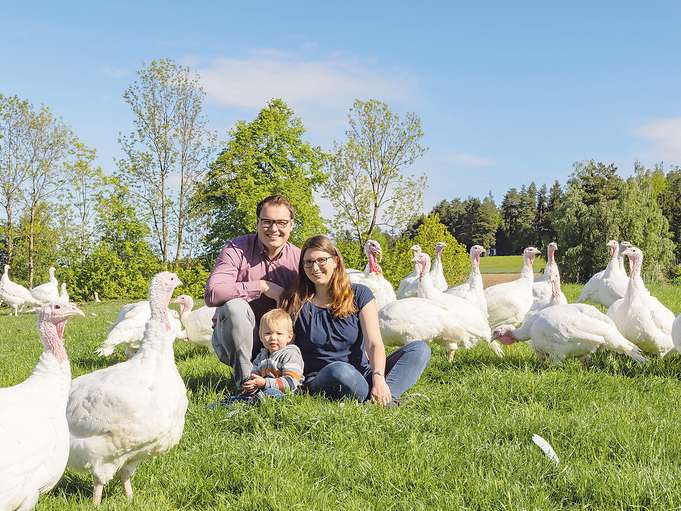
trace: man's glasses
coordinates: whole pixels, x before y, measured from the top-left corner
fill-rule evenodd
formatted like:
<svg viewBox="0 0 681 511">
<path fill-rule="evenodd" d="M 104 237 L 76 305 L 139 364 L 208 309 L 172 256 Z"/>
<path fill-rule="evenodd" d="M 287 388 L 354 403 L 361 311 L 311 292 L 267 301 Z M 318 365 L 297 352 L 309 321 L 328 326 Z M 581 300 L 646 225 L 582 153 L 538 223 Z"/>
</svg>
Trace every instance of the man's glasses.
<svg viewBox="0 0 681 511">
<path fill-rule="evenodd" d="M 336 256 L 328 256 L 326 257 L 322 257 L 312 260 L 304 260 L 303 265 L 303 267 L 309 269 L 313 267 L 315 263 L 317 264 L 319 268 L 324 268 L 327 264 L 329 259 L 331 259 L 335 257 Z"/>
<path fill-rule="evenodd" d="M 266 229 L 268 229 L 275 225 L 280 229 L 284 229 L 288 227 L 292 220 L 276 220 L 259 218 L 261 225 Z"/>
</svg>

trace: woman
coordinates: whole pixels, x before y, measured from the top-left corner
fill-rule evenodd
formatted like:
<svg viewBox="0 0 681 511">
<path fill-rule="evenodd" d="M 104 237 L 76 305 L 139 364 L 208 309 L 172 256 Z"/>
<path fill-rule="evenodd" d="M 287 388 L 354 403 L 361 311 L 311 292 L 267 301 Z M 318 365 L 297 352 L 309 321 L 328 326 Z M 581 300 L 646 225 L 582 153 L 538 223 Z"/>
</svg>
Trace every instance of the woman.
<svg viewBox="0 0 681 511">
<path fill-rule="evenodd" d="M 361 401 L 370 400 L 384 406 L 390 405 L 405 391 L 415 384 L 430 360 L 430 347 L 423 341 L 413 342 L 392 353 L 387 359 L 379 328 L 376 302 L 370 289 L 362 284 L 350 284 L 341 253 L 326 236 L 314 236 L 307 240 L 301 250 L 298 285 L 283 301 L 281 306 L 291 314 L 294 320 L 295 342 L 303 354 L 306 389 L 313 394 L 322 393 L 331 398 L 351 397 Z"/>
</svg>

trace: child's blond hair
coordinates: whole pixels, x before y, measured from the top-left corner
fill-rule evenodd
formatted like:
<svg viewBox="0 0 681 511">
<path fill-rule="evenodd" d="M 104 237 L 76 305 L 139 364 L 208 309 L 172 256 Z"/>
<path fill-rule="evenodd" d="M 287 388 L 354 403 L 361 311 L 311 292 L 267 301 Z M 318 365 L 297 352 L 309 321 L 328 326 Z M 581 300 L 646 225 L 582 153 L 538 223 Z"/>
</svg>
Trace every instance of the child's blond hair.
<svg viewBox="0 0 681 511">
<path fill-rule="evenodd" d="M 290 316 L 284 309 L 276 308 L 269 311 L 261 317 L 259 328 L 259 334 L 262 338 L 264 328 L 275 326 L 285 326 L 289 333 L 293 334 L 293 324 Z"/>
</svg>

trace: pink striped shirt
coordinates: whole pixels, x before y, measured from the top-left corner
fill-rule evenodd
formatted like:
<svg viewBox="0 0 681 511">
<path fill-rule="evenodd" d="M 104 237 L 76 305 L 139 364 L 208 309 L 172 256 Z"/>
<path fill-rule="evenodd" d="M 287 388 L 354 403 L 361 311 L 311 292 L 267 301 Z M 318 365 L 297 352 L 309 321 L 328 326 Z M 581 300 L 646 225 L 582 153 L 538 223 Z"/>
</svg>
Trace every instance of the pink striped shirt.
<svg viewBox="0 0 681 511">
<path fill-rule="evenodd" d="M 206 306 L 218 307 L 235 298 L 242 298 L 250 303 L 258 322 L 263 313 L 276 307 L 276 302 L 270 298 L 261 294 L 259 280 L 267 280 L 288 289 L 297 283 L 300 249 L 287 241 L 279 254 L 274 260 L 270 260 L 263 245 L 256 234 L 247 234 L 233 239 L 225 244 L 206 283 L 204 295 Z"/>
</svg>

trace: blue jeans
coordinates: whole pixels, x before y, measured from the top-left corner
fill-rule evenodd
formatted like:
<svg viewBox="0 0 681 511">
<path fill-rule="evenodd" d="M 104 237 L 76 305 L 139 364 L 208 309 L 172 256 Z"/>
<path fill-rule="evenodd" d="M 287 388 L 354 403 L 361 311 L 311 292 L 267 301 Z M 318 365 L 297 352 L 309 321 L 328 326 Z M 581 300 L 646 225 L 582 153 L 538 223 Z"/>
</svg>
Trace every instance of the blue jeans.
<svg viewBox="0 0 681 511">
<path fill-rule="evenodd" d="M 369 398 L 372 382 L 372 375 L 370 370 L 367 374 L 363 374 L 350 364 L 345 362 L 332 362 L 319 371 L 316 375 L 306 383 L 307 391 L 312 394 L 323 394 L 332 399 L 352 398 L 361 401 L 365 401 Z M 431 356 L 430 346 L 425 341 L 414 341 L 388 355 L 386 362 L 386 382 L 394 399 L 398 398 L 416 383 L 427 366 Z"/>
</svg>

